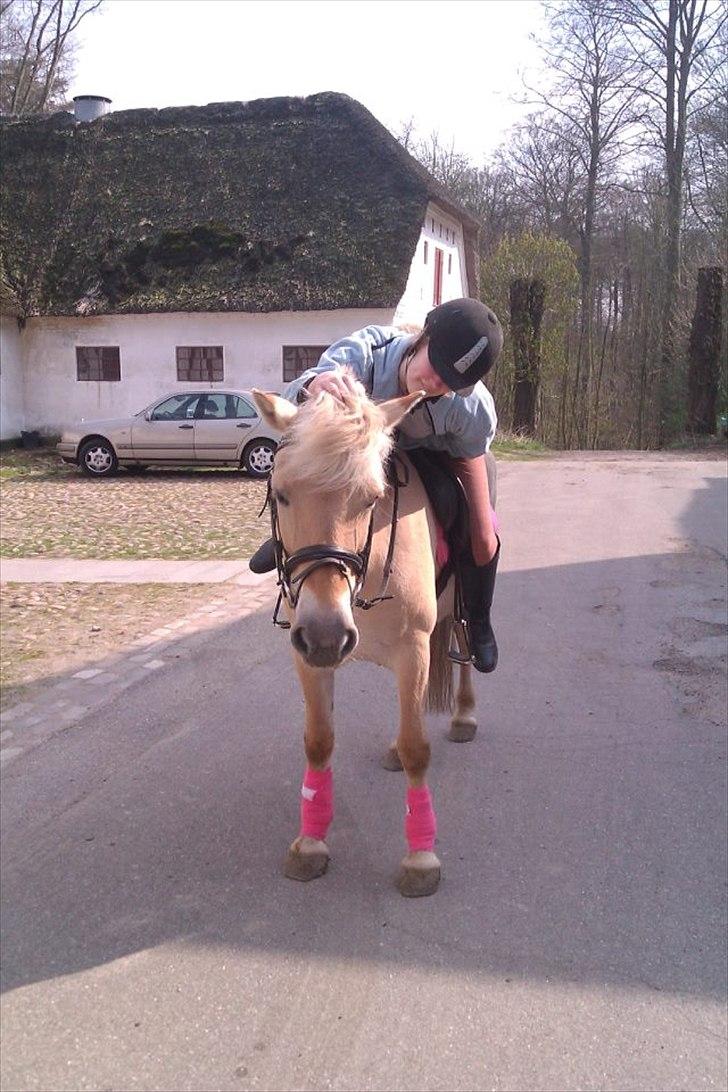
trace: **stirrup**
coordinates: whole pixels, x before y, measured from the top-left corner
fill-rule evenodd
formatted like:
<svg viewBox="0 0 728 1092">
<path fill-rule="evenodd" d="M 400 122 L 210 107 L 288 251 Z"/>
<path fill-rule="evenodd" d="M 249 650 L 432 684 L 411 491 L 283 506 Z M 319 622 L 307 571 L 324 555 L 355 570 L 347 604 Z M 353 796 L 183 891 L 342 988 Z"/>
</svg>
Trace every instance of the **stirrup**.
<svg viewBox="0 0 728 1092">
<path fill-rule="evenodd" d="M 451 626 L 449 647 L 447 655 L 450 660 L 459 664 L 467 664 L 472 662 L 472 655 L 470 651 L 470 644 L 467 620 L 462 619 L 454 619 Z M 456 637 L 453 644 L 456 627 L 459 627 L 467 652 L 462 654 Z"/>
</svg>

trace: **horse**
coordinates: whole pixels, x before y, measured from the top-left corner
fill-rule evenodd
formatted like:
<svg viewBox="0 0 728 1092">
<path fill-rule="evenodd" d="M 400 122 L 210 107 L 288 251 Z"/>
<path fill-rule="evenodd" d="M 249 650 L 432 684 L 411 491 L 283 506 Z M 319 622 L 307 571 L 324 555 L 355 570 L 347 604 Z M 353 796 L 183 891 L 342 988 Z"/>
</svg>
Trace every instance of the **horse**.
<svg viewBox="0 0 728 1092">
<path fill-rule="evenodd" d="M 384 768 L 404 771 L 407 777 L 405 831 L 408 850 L 401 863 L 397 883 L 402 896 L 431 896 L 440 884 L 441 864 L 435 852 L 436 817 L 426 778 L 431 754 L 424 721 L 425 709 L 452 712 L 449 739 L 461 742 L 473 740 L 477 726 L 471 668 L 466 655 L 459 656 L 459 684 L 453 696 L 453 660 L 448 656 L 456 598 L 452 578 L 438 600 L 436 593 L 437 522 L 420 479 L 400 452 L 404 481 L 394 484 L 387 472 L 396 425 L 426 394 L 419 391 L 375 405 L 358 382 L 354 393 L 343 402 L 324 392 L 298 406 L 279 396 L 255 390 L 254 398 L 265 422 L 282 433 L 269 482 L 271 519 L 281 593 L 273 620 L 283 604 L 287 615 L 293 658 L 305 699 L 304 749 L 307 763 L 301 790 L 301 826 L 285 858 L 284 875 L 304 882 L 321 876 L 330 863 L 326 835 L 333 816 L 333 777 L 330 763 L 334 746 L 333 701 L 335 670 L 350 658 L 390 667 L 396 674 L 399 698 L 399 731 L 383 760 Z M 455 629 L 461 654 L 466 652 L 463 634 Z"/>
</svg>

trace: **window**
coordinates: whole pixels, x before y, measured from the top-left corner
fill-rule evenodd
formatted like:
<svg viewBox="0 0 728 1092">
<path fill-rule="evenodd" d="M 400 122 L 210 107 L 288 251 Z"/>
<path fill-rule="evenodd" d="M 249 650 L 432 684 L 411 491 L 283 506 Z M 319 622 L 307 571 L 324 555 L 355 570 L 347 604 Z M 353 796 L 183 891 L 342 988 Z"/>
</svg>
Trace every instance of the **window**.
<svg viewBox="0 0 728 1092">
<path fill-rule="evenodd" d="M 424 264 L 427 264 L 428 260 L 428 243 L 425 239 L 424 244 Z"/>
<path fill-rule="evenodd" d="M 433 295 L 433 306 L 438 306 L 442 301 L 443 257 L 444 253 L 441 249 L 436 247 L 435 252 L 434 286 Z"/>
<path fill-rule="evenodd" d="M 452 254 L 448 254 L 448 269 L 447 271 L 449 276 L 452 272 Z"/>
<path fill-rule="evenodd" d="M 167 399 L 155 407 L 151 414 L 151 421 L 165 421 L 186 420 L 194 418 L 200 395 L 184 395 L 180 394 Z"/>
<path fill-rule="evenodd" d="M 120 352 L 119 347 L 76 347 L 77 381 L 95 381 L 116 382 L 120 381 Z"/>
<path fill-rule="evenodd" d="M 257 414 L 253 407 L 244 399 L 234 395 L 223 393 L 211 393 L 200 396 L 200 404 L 195 414 L 196 418 L 207 420 L 220 420 L 242 418 L 256 418 Z"/>
<path fill-rule="evenodd" d="M 229 400 L 228 408 L 232 411 L 226 412 L 226 416 L 238 418 L 254 418 L 258 416 L 258 413 L 254 406 L 241 397 L 235 396 L 226 396 Z"/>
<path fill-rule="evenodd" d="M 328 346 L 282 346 L 283 370 L 283 382 L 290 382 L 299 376 L 308 369 L 316 365 Z"/>
<path fill-rule="evenodd" d="M 224 379 L 223 356 L 223 346 L 209 346 L 207 347 L 177 347 L 176 351 L 177 367 L 177 382 L 218 382 Z"/>
</svg>

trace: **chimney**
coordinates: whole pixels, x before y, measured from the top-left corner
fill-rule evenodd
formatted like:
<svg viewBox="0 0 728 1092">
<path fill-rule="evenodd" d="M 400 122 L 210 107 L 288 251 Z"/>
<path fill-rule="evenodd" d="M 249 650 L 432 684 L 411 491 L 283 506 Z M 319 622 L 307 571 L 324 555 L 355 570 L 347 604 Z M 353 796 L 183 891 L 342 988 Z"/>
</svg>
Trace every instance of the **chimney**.
<svg viewBox="0 0 728 1092">
<path fill-rule="evenodd" d="M 109 113 L 110 107 L 112 100 L 103 96 L 91 95 L 79 95 L 73 97 L 75 122 L 79 123 L 92 121 Z"/>
</svg>

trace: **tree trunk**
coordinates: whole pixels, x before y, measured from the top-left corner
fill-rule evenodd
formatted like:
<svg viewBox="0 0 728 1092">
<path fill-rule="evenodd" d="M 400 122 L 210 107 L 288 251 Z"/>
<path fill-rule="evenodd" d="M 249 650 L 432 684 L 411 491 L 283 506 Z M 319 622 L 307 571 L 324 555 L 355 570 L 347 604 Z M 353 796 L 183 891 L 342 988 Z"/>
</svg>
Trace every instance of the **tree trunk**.
<svg viewBox="0 0 728 1092">
<path fill-rule="evenodd" d="M 710 435 L 716 432 L 716 416 L 719 379 L 722 317 L 722 295 L 723 271 L 721 267 L 706 267 L 698 270 L 696 302 L 690 335 L 688 385 L 688 430 L 699 434 Z"/>
<path fill-rule="evenodd" d="M 517 278 L 510 283 L 510 324 L 513 341 L 514 369 L 514 408 L 513 423 L 514 431 L 532 435 L 535 431 L 536 406 L 540 376 L 541 354 L 541 325 L 544 309 L 545 283 L 538 279 Z"/>
</svg>

